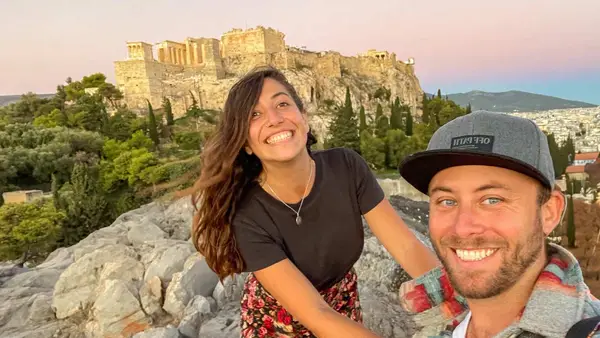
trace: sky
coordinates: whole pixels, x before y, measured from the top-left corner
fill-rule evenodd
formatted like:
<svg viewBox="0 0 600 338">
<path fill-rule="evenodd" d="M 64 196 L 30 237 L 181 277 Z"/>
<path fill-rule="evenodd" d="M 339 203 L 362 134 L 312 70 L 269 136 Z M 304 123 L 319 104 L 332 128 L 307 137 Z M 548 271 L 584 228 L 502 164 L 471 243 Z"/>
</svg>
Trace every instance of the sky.
<svg viewBox="0 0 600 338">
<path fill-rule="evenodd" d="M 257 1 L 207 0 L 1 0 L 0 5 L 0 95 L 21 94 L 26 92 L 51 93 L 70 75 L 74 80 L 98 71 L 107 75 L 109 81 L 114 82 L 114 61 L 126 59 L 126 41 L 143 41 L 155 43 L 165 40 L 181 41 L 188 37 L 204 37 L 217 38 L 233 28 L 272 27 L 284 33 L 287 46 L 305 46 L 312 51 L 333 50 L 349 56 L 373 49 L 395 52 L 400 60 L 415 59 L 415 71 L 423 90 L 432 93 L 440 88 L 444 94 L 477 90 L 492 91 L 519 90 L 600 104 L 600 1 L 596 0 L 437 0 L 417 1 L 395 0 L 364 1 L 350 0 Z"/>
</svg>

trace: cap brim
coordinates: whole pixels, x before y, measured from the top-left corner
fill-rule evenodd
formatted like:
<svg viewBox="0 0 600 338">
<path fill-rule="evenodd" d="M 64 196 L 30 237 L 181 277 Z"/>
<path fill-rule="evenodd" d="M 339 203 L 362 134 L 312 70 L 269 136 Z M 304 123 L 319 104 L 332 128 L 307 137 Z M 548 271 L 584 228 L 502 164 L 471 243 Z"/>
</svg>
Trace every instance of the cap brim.
<svg viewBox="0 0 600 338">
<path fill-rule="evenodd" d="M 451 167 L 469 165 L 481 165 L 499 167 L 519 172 L 538 180 L 545 186 L 552 189 L 550 184 L 541 172 L 532 166 L 526 163 L 506 156 L 481 152 L 470 150 L 460 150 L 454 149 L 451 151 L 445 150 L 432 150 L 415 153 L 406 157 L 399 166 L 399 172 L 401 176 L 418 190 L 424 194 L 428 195 L 428 190 L 430 181 L 438 172 Z"/>
</svg>

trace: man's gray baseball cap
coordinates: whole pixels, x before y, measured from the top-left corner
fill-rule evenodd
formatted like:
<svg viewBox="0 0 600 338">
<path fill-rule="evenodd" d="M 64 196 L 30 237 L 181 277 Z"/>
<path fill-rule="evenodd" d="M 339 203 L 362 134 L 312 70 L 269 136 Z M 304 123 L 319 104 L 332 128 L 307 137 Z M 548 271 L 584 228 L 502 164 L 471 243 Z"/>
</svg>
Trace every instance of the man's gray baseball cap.
<svg viewBox="0 0 600 338">
<path fill-rule="evenodd" d="M 552 190 L 555 177 L 554 168 L 548 145 L 546 136 L 533 121 L 528 119 L 501 113 L 478 111 L 457 118 L 441 126 L 433 135 L 426 150 L 409 155 L 399 166 L 400 175 L 422 193 L 427 194 L 430 181 L 440 171 L 454 166 L 475 165 L 495 166 L 516 171 L 536 179 L 544 186 Z"/>
</svg>

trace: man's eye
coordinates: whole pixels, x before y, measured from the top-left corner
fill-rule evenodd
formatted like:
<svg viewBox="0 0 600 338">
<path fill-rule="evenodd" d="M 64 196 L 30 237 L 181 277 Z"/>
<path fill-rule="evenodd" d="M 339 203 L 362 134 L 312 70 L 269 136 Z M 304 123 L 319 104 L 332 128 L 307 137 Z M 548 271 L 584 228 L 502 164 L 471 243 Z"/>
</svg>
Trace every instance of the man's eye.
<svg viewBox="0 0 600 338">
<path fill-rule="evenodd" d="M 438 202 L 438 204 L 440 204 L 444 206 L 452 206 L 456 205 L 456 201 L 449 199 L 443 199 Z"/>
<path fill-rule="evenodd" d="M 496 204 L 501 202 L 502 200 L 503 199 L 492 197 L 488 198 L 487 197 L 484 201 L 484 203 L 489 204 Z"/>
</svg>

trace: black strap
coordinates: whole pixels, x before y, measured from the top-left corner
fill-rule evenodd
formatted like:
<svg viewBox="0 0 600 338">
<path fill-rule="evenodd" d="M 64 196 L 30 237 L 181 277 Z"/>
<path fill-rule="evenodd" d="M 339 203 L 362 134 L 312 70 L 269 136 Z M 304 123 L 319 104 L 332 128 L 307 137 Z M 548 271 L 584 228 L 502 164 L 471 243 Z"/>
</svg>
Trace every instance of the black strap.
<svg viewBox="0 0 600 338">
<path fill-rule="evenodd" d="M 573 325 L 566 334 L 565 338 L 585 338 L 587 337 L 596 330 L 598 330 L 598 325 L 600 325 L 600 316 L 595 316 L 597 317 L 593 317 L 581 320 Z"/>
</svg>

